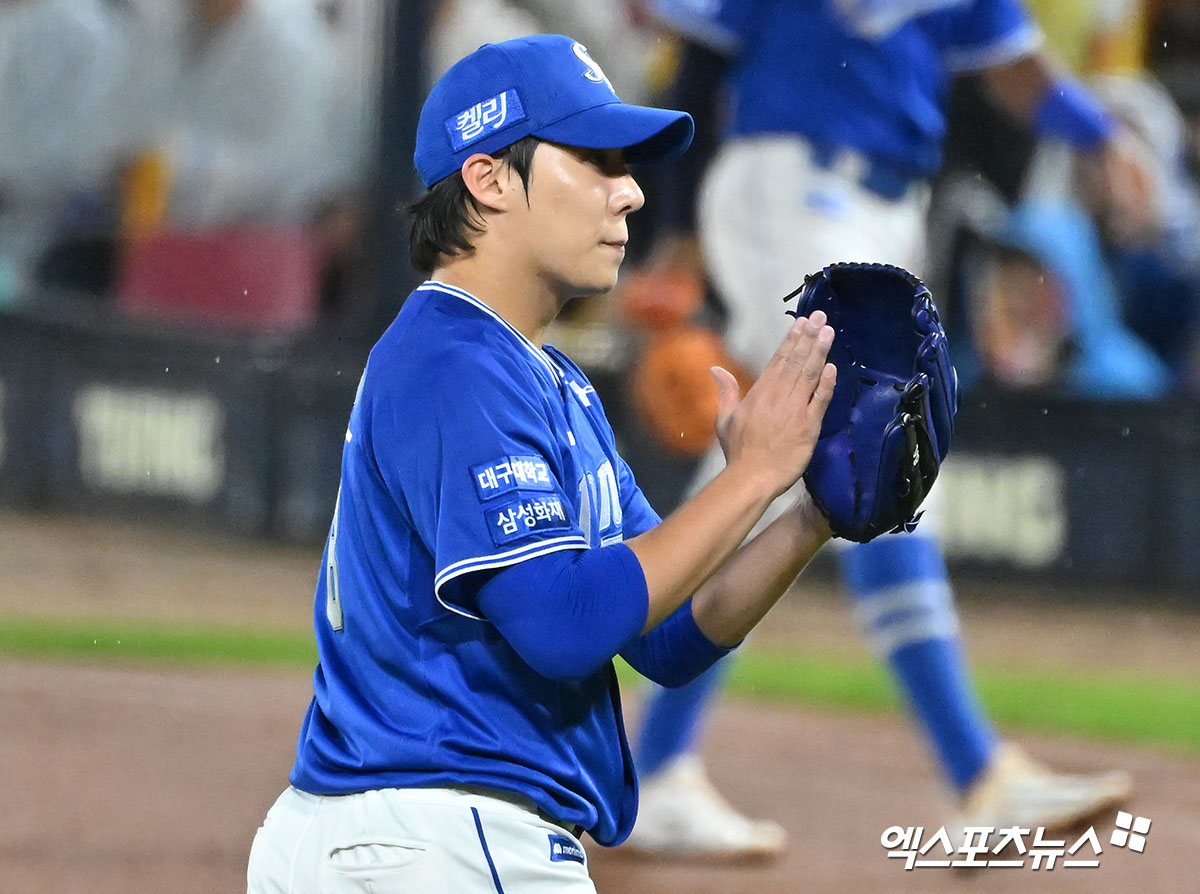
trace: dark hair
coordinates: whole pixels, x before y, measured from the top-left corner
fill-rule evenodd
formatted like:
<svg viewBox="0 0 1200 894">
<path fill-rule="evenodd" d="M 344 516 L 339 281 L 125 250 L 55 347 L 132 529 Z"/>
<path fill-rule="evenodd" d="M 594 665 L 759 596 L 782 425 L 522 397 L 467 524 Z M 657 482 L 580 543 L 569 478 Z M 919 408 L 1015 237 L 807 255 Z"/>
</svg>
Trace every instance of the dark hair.
<svg viewBox="0 0 1200 894">
<path fill-rule="evenodd" d="M 483 230 L 485 226 L 478 202 L 465 186 L 460 170 L 431 186 L 426 193 L 406 208 L 411 220 L 409 239 L 411 261 L 418 270 L 429 273 L 437 266 L 440 258 L 472 253 L 474 249 L 470 236 Z M 495 158 L 505 160 L 521 179 L 523 186 L 528 190 L 534 152 L 541 139 L 530 136 L 491 154 Z"/>
</svg>

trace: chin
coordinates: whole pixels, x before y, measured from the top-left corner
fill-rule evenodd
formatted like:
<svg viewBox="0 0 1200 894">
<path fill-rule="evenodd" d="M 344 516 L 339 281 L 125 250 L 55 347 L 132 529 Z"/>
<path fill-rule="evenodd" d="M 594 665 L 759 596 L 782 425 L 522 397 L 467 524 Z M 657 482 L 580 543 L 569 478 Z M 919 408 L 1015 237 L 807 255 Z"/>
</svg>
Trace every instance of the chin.
<svg viewBox="0 0 1200 894">
<path fill-rule="evenodd" d="M 599 276 L 585 280 L 577 281 L 571 284 L 564 290 L 567 299 L 596 296 L 609 292 L 615 287 L 618 278 L 615 273 L 605 276 Z"/>
</svg>

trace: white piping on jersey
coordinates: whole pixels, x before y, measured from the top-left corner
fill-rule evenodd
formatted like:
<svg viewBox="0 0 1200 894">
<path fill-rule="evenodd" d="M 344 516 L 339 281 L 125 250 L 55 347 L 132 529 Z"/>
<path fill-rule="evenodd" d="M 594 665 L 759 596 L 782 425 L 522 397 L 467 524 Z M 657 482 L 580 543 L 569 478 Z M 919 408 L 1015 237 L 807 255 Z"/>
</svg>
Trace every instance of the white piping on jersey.
<svg viewBox="0 0 1200 894">
<path fill-rule="evenodd" d="M 481 300 L 461 288 L 433 281 L 425 281 L 415 291 L 436 290 L 464 300 L 496 320 L 520 342 L 525 349 L 535 357 L 552 375 L 556 384 L 562 386 L 562 374 L 558 367 L 542 349 L 535 345 L 525 336 Z"/>
<path fill-rule="evenodd" d="M 590 546 L 586 539 L 578 535 L 548 539 L 525 545 L 507 552 L 461 560 L 448 566 L 437 575 L 434 582 L 435 596 L 441 605 L 454 613 L 476 620 L 486 620 L 480 616 L 448 603 L 441 598 L 440 589 L 451 580 L 469 572 L 513 565 L 539 556 L 566 549 L 586 549 Z"/>
<path fill-rule="evenodd" d="M 1010 63 L 1038 49 L 1044 41 L 1043 32 L 1035 25 L 1029 24 L 1016 30 L 998 41 L 982 47 L 952 49 L 943 53 L 943 61 L 946 68 L 953 73 L 967 73 Z"/>
<path fill-rule="evenodd" d="M 973 0 L 834 0 L 835 15 L 843 20 L 858 36 L 873 42 L 878 42 L 885 39 L 912 19 L 929 13 L 948 10 L 958 6 L 968 5 Z"/>
</svg>

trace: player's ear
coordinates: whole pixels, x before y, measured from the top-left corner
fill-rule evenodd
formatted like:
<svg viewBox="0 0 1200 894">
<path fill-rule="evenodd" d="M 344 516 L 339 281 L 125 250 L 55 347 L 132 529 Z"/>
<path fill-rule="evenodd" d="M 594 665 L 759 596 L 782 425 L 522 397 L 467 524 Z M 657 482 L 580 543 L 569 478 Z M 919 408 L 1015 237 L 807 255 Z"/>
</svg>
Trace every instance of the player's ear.
<svg viewBox="0 0 1200 894">
<path fill-rule="evenodd" d="M 480 206 L 496 211 L 502 211 L 506 209 L 513 191 L 509 167 L 502 160 L 483 153 L 475 153 L 465 160 L 461 169 L 464 185 Z"/>
</svg>

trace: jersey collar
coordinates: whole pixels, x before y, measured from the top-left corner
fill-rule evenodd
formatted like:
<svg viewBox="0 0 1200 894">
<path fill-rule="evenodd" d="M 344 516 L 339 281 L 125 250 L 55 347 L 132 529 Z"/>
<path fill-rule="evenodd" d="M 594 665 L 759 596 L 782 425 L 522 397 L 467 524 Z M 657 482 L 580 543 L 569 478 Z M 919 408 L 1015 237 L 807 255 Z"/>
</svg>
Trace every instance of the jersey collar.
<svg viewBox="0 0 1200 894">
<path fill-rule="evenodd" d="M 467 302 L 495 320 L 516 339 L 527 352 L 545 369 L 549 372 L 557 385 L 562 386 L 562 373 L 557 365 L 542 348 L 536 345 L 489 306 L 466 290 L 440 282 L 427 281 L 418 286 L 417 291 L 439 291 Z"/>
</svg>

